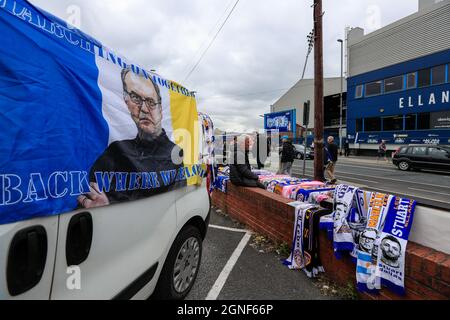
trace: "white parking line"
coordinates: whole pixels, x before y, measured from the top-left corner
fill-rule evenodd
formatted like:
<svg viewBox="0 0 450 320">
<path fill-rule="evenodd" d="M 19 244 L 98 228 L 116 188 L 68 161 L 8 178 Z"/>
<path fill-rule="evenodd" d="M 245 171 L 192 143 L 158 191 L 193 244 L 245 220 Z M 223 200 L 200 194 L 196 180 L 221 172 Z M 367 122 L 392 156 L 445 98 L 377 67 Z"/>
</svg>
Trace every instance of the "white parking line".
<svg viewBox="0 0 450 320">
<path fill-rule="evenodd" d="M 244 236 L 235 250 L 228 261 L 217 279 L 215 283 L 209 292 L 205 300 L 217 300 L 217 299 L 231 272 L 251 237 L 251 233 L 247 232 Z"/>
<path fill-rule="evenodd" d="M 234 232 L 246 233 L 249 231 L 244 229 L 239 229 L 226 227 L 215 225 L 209 225 L 210 228 L 218 229 L 223 230 Z"/>
</svg>

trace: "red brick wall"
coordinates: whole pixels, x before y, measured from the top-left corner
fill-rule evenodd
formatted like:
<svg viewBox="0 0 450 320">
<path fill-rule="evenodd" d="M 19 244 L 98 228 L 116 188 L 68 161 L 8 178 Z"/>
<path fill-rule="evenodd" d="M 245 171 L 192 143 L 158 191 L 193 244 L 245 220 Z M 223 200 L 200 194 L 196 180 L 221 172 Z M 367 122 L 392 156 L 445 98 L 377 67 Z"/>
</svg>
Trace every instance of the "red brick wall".
<svg viewBox="0 0 450 320">
<path fill-rule="evenodd" d="M 227 194 L 215 190 L 212 196 L 213 205 L 225 212 L 233 218 L 247 225 L 251 229 L 268 237 L 277 242 L 285 242 L 291 245 L 293 234 L 293 226 L 295 219 L 293 207 L 286 204 L 292 201 L 280 196 L 257 188 L 247 188 L 237 187 L 228 182 L 228 190 Z M 380 299 L 384 300 L 401 299 L 450 299 L 450 256 L 415 243 L 409 242 L 406 257 L 406 297 L 401 297 L 386 289 L 381 290 L 379 295 L 361 294 L 362 299 Z M 331 241 L 327 239 L 326 232 L 320 232 L 320 249 L 321 257 L 327 276 L 345 287 L 349 283 L 356 284 L 356 267 L 348 257 L 338 261 L 334 256 Z"/>
</svg>

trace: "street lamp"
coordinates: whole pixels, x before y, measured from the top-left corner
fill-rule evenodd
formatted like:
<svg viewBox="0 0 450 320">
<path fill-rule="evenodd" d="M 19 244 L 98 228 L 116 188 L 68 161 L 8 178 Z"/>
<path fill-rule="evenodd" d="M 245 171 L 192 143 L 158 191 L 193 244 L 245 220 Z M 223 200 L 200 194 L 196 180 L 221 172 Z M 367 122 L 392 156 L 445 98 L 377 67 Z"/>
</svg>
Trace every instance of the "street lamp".
<svg viewBox="0 0 450 320">
<path fill-rule="evenodd" d="M 341 47 L 341 81 L 340 100 L 340 115 L 339 134 L 339 145 L 341 156 L 342 154 L 342 132 L 343 104 L 343 40 L 341 39 L 336 40 L 340 43 Z"/>
</svg>

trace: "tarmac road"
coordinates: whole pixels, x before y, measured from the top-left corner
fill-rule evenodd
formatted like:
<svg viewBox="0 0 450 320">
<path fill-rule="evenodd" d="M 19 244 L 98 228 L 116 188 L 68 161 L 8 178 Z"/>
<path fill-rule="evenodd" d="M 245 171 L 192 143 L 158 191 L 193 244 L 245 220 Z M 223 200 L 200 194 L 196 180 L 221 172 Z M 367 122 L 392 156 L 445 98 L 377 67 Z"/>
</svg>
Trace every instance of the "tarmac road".
<svg viewBox="0 0 450 320">
<path fill-rule="evenodd" d="M 441 208 L 450 211 L 450 172 L 424 171 L 409 171 L 405 172 L 401 171 L 391 163 L 387 163 L 381 160 L 377 163 L 376 159 L 364 157 L 352 157 L 348 158 L 340 157 L 336 167 L 336 178 L 341 182 L 353 183 L 370 191 L 377 191 L 390 193 L 395 195 L 409 197 L 415 199 L 420 204 Z M 303 161 L 295 161 L 292 172 L 294 176 L 301 177 L 303 170 Z M 313 177 L 313 161 L 307 161 L 306 174 L 307 177 Z"/>
</svg>

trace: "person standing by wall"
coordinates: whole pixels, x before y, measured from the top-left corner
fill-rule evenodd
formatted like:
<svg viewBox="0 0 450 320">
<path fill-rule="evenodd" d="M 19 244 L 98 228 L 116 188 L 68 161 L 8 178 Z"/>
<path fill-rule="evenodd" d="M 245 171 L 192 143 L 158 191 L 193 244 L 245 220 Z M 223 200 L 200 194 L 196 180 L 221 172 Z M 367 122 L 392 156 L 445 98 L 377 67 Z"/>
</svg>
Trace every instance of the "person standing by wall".
<svg viewBox="0 0 450 320">
<path fill-rule="evenodd" d="M 382 156 L 387 163 L 388 161 L 386 157 L 386 154 L 387 150 L 386 143 L 383 139 L 380 144 L 378 150 L 378 152 L 377 163 Z"/>
<path fill-rule="evenodd" d="M 324 158 L 327 162 L 325 168 L 326 172 L 328 175 L 330 179 L 332 184 L 336 184 L 337 180 L 335 176 L 335 167 L 338 160 L 338 147 L 334 142 L 334 137 L 330 136 L 327 140 L 328 144 L 325 150 L 326 154 Z"/>
<path fill-rule="evenodd" d="M 284 138 L 283 140 L 283 144 L 281 154 L 281 167 L 279 173 L 280 174 L 284 174 L 291 175 L 292 167 L 295 157 L 295 148 L 292 143 L 292 140 L 288 138 Z"/>
<path fill-rule="evenodd" d="M 344 149 L 345 157 L 349 157 L 350 153 L 349 142 L 348 140 L 345 140 L 344 145 Z"/>
</svg>

